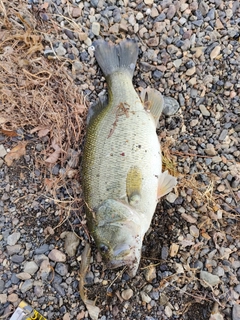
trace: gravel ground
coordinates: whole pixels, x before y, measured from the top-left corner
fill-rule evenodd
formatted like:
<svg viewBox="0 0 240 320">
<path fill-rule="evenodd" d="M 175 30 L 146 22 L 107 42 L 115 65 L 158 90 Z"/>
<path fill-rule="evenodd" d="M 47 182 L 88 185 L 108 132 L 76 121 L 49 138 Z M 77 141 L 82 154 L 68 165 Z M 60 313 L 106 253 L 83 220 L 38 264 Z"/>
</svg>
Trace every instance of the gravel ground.
<svg viewBox="0 0 240 320">
<path fill-rule="evenodd" d="M 49 60 L 54 58 L 66 61 L 67 71 L 90 104 L 106 92 L 106 84 L 95 61 L 92 44 L 95 39 L 102 38 L 116 42 L 125 37 L 133 38 L 139 43 L 140 53 L 133 84 L 138 91 L 149 86 L 156 88 L 166 96 L 176 99 L 181 107 L 175 115 L 161 117 L 158 133 L 163 145 L 165 158 L 171 160 L 179 179 L 178 188 L 163 199 L 158 206 L 149 231 L 145 238 L 140 269 L 135 278 L 131 280 L 123 270 L 104 270 L 101 259 L 92 242 L 92 255 L 90 268 L 86 276 L 86 291 L 89 299 L 96 300 L 96 304 L 100 309 L 98 319 L 142 319 L 147 320 L 166 319 L 203 320 L 240 319 L 240 187 L 240 110 L 239 105 L 240 87 L 239 76 L 240 54 L 239 40 L 240 34 L 240 14 L 238 1 L 211 0 L 207 1 L 164 1 L 141 0 L 133 1 L 97 0 L 83 1 L 49 0 L 45 2 L 34 0 L 22 4 L 41 26 L 45 45 L 40 54 Z M 89 237 L 86 229 L 81 197 L 81 190 L 76 162 L 81 154 L 82 146 L 79 140 L 79 149 L 69 152 L 68 161 L 58 162 L 50 169 L 38 164 L 48 143 L 46 135 L 40 138 L 26 128 L 19 128 L 16 136 L 10 137 L 0 132 L 0 319 L 8 319 L 22 298 L 27 301 L 48 319 L 91 319 L 79 293 L 79 273 L 82 252 Z M 9 166 L 5 156 L 21 140 L 28 141 L 25 154 Z M 64 181 L 55 189 L 52 182 Z M 61 180 L 66 171 L 68 176 L 65 181 Z M 17 19 L 20 30 L 22 20 Z M 0 61 L 4 60 L 0 52 Z"/>
</svg>

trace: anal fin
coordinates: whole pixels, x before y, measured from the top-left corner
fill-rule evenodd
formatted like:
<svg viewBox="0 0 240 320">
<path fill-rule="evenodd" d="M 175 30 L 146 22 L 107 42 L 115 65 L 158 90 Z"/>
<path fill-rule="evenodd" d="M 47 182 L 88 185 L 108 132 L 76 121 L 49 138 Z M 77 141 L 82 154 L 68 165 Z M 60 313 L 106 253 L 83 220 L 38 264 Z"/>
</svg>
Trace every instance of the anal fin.
<svg viewBox="0 0 240 320">
<path fill-rule="evenodd" d="M 176 185 L 177 184 L 177 180 L 176 177 L 173 176 L 168 173 L 168 171 L 166 171 L 162 173 L 159 178 L 158 191 L 158 199 L 169 193 Z"/>
</svg>

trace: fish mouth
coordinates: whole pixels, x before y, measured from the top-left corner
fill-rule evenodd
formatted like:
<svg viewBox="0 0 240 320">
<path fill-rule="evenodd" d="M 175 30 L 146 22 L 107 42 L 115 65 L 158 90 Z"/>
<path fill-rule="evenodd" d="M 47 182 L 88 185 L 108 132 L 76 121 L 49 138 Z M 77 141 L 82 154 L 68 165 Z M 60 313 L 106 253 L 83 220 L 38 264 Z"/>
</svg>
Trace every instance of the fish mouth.
<svg viewBox="0 0 240 320">
<path fill-rule="evenodd" d="M 126 249 L 126 246 L 120 246 L 116 248 L 115 248 L 114 252 L 113 259 L 107 262 L 107 268 L 112 269 L 119 268 L 125 266 L 127 267 L 127 271 L 130 277 L 131 277 L 135 276 L 138 269 L 139 263 L 140 262 L 141 250 L 135 247 L 136 248 Z"/>
</svg>

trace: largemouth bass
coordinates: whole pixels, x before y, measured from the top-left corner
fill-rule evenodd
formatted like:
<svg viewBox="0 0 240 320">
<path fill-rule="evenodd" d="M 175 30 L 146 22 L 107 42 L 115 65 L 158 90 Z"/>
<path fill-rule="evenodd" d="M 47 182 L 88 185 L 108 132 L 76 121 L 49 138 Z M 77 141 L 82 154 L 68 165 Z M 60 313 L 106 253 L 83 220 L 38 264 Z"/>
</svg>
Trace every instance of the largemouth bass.
<svg viewBox="0 0 240 320">
<path fill-rule="evenodd" d="M 156 132 L 156 127 L 164 105 L 163 97 L 158 91 L 150 89 L 144 90 L 141 100 L 131 83 L 138 55 L 138 47 L 136 43 L 130 40 L 125 40 L 116 45 L 98 39 L 95 43 L 95 57 L 105 77 L 108 87 L 108 100 L 100 102 L 89 110 L 87 122 L 87 131 L 83 157 L 82 170 L 83 190 L 87 211 L 87 220 L 90 231 L 102 256 L 107 262 L 107 267 L 114 268 L 127 265 L 130 276 L 135 276 L 139 265 L 143 238 L 150 225 L 159 198 L 169 192 L 176 184 L 176 179 L 166 172 L 162 173 L 162 166 L 160 145 Z"/>
</svg>

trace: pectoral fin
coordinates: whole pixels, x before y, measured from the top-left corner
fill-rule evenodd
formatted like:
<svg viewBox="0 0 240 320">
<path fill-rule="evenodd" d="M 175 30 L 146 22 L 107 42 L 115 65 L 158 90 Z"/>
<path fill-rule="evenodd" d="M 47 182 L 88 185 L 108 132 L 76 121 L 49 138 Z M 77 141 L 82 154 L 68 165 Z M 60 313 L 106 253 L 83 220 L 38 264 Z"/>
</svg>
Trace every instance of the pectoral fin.
<svg viewBox="0 0 240 320">
<path fill-rule="evenodd" d="M 162 112 L 164 105 L 164 101 L 163 97 L 160 92 L 154 89 L 148 88 L 141 92 L 141 97 L 143 104 L 144 102 L 145 108 L 146 110 L 150 111 L 154 119 L 156 125 L 157 127 L 158 122 Z"/>
<path fill-rule="evenodd" d="M 141 197 L 142 181 L 142 175 L 141 171 L 138 167 L 134 166 L 133 168 L 132 166 L 128 172 L 126 182 L 126 191 L 128 199 L 129 204 L 133 206 L 136 206 L 138 203 Z"/>
<path fill-rule="evenodd" d="M 158 199 L 169 193 L 176 185 L 177 183 L 177 179 L 168 173 L 168 171 L 166 171 L 162 173 L 159 178 L 158 191 Z"/>
</svg>

